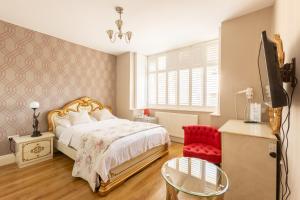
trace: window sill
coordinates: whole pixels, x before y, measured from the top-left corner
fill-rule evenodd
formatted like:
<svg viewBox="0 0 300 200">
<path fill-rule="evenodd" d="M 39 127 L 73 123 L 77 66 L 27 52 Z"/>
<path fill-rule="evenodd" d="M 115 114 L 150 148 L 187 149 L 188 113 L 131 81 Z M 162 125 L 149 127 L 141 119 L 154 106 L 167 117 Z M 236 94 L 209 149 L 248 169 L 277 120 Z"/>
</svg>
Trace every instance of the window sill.
<svg viewBox="0 0 300 200">
<path fill-rule="evenodd" d="M 221 115 L 219 111 L 217 111 L 212 113 L 209 115 L 216 117 L 220 117 Z"/>
<path fill-rule="evenodd" d="M 213 113 L 211 114 L 216 113 L 216 108 L 214 107 L 176 107 L 160 106 L 150 106 L 147 108 L 155 110 L 161 110 L 178 111 L 183 111 L 194 112 L 198 112 L 211 113 Z"/>
</svg>

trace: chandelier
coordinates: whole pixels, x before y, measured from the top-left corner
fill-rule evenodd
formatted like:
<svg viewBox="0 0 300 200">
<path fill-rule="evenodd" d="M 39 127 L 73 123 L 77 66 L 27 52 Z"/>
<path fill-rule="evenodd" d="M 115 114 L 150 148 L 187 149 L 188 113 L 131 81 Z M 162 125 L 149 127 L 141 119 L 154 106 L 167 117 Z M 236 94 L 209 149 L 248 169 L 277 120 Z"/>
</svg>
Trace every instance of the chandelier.
<svg viewBox="0 0 300 200">
<path fill-rule="evenodd" d="M 132 32 L 130 31 L 126 31 L 128 32 L 123 33 L 122 29 L 123 21 L 121 16 L 123 12 L 123 8 L 121 7 L 116 7 L 115 9 L 116 11 L 119 15 L 119 19 L 115 21 L 115 23 L 117 27 L 118 31 L 115 32 L 112 30 L 111 29 L 106 31 L 109 38 L 111 42 L 115 43 L 117 36 L 120 39 L 125 38 L 126 43 L 130 43 L 131 38 L 132 36 Z"/>
</svg>

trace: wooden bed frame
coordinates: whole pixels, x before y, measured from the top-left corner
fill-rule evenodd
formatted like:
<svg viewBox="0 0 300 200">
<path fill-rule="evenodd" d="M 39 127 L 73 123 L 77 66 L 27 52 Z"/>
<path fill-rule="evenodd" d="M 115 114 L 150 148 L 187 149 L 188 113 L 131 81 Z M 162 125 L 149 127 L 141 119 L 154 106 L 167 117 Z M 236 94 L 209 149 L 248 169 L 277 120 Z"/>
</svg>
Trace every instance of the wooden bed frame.
<svg viewBox="0 0 300 200">
<path fill-rule="evenodd" d="M 135 158 L 124 163 L 110 170 L 110 180 L 106 183 L 101 180 L 100 183 L 99 193 L 104 196 L 105 195 L 125 181 L 130 177 L 142 170 L 155 161 L 164 155 L 168 154 L 168 145 L 161 145 L 150 150 L 140 155 Z M 111 109 L 99 102 L 88 97 L 83 97 L 68 103 L 60 109 L 55 110 L 48 112 L 48 131 L 55 133 L 55 118 L 68 118 L 68 111 L 78 112 L 84 110 L 91 112 L 105 108 Z M 59 151 L 63 153 L 75 161 L 76 154 L 76 150 L 59 142 L 55 137 L 54 142 L 54 147 Z"/>
</svg>

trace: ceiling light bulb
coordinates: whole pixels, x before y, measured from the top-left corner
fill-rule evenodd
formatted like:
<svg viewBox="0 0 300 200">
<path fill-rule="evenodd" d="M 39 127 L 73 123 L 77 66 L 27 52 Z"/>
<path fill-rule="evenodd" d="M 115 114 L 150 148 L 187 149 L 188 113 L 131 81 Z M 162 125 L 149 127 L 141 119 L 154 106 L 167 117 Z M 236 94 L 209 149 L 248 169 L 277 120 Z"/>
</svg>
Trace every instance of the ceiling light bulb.
<svg viewBox="0 0 300 200">
<path fill-rule="evenodd" d="M 108 30 L 106 31 L 108 35 L 110 40 L 112 40 L 113 34 L 113 30 Z"/>
<path fill-rule="evenodd" d="M 121 30 L 123 23 L 123 21 L 119 19 L 120 20 L 116 20 L 115 23 L 119 31 L 120 30 Z"/>
<path fill-rule="evenodd" d="M 128 41 L 130 41 L 132 36 L 132 33 L 133 32 L 130 31 L 126 32 L 126 33 Z"/>
</svg>

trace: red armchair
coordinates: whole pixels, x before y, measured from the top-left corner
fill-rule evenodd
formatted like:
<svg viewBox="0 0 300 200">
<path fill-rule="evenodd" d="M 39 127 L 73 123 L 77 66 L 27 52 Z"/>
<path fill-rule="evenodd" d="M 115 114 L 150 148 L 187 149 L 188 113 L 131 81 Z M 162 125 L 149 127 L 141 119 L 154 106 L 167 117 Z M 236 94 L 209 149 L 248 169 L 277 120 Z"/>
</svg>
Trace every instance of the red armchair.
<svg viewBox="0 0 300 200">
<path fill-rule="evenodd" d="M 209 161 L 216 164 L 220 164 L 221 162 L 221 136 L 219 131 L 215 128 L 207 126 L 191 125 L 189 126 L 185 126 L 183 127 L 184 131 L 184 140 L 183 155 L 186 157 L 194 157 Z"/>
</svg>

